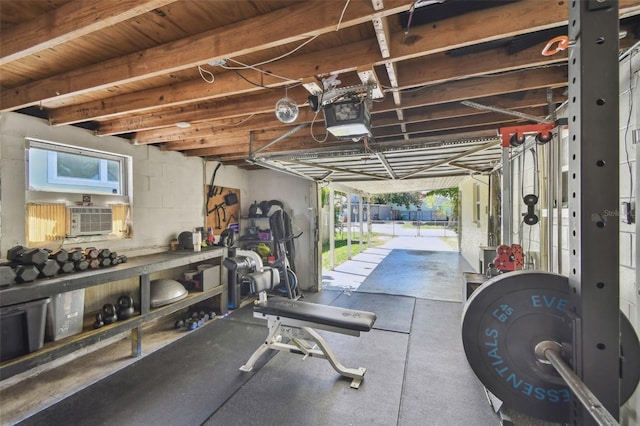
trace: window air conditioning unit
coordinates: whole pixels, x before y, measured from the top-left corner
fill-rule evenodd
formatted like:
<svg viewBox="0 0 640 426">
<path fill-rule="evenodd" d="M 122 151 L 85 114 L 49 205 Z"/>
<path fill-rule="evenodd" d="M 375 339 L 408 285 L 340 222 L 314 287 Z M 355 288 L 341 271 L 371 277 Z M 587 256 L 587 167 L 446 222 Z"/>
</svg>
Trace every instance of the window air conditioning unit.
<svg viewBox="0 0 640 426">
<path fill-rule="evenodd" d="M 359 100 L 353 100 L 337 102 L 324 106 L 324 113 L 327 130 L 332 134 L 339 139 L 352 139 L 356 140 L 366 136 L 372 136 L 370 128 L 370 114 L 367 107 L 366 102 L 358 99 Z"/>
<path fill-rule="evenodd" d="M 111 207 L 86 207 L 69 207 L 67 216 L 68 218 L 66 233 L 68 237 L 73 237 L 91 235 L 103 235 L 112 233 L 112 211 Z"/>
</svg>

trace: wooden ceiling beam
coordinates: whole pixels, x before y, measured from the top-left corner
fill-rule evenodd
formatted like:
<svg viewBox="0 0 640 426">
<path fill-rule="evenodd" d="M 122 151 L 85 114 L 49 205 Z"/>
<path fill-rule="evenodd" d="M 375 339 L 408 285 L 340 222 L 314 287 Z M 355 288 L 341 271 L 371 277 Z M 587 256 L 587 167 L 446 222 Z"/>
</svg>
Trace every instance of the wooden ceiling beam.
<svg viewBox="0 0 640 426">
<path fill-rule="evenodd" d="M 202 148 L 206 145 L 215 145 L 236 143 L 239 132 L 246 139 L 251 128 L 260 128 L 264 130 L 274 129 L 271 133 L 263 132 L 254 137 L 262 139 L 266 138 L 276 139 L 288 126 L 284 126 L 279 122 L 274 123 L 272 113 L 268 113 L 256 118 L 251 123 L 252 127 L 248 127 L 249 120 L 237 128 L 233 126 L 227 126 L 230 119 L 202 123 L 189 129 L 172 128 L 152 130 L 138 133 L 133 141 L 138 144 L 166 142 L 163 146 L 167 149 L 174 150 Z M 447 105 L 430 106 L 405 114 L 406 118 L 405 123 L 408 125 L 425 121 L 468 116 L 481 114 L 480 111 L 458 103 L 445 104 Z M 513 99 L 497 96 L 482 99 L 482 103 L 503 108 L 518 109 L 536 107 L 546 107 L 547 103 L 546 90 L 536 90 L 525 93 L 521 98 Z M 379 130 L 387 126 L 398 126 L 398 121 L 394 118 L 373 118 L 374 131 Z M 297 122 L 308 122 L 315 114 L 307 108 L 303 108 Z M 318 138 L 324 135 L 324 119 L 320 116 L 319 121 L 313 129 Z M 559 102 L 565 99 L 558 90 L 554 97 Z M 241 119 L 232 119 L 239 122 Z M 267 124 L 275 126 L 270 128 Z M 543 110 L 534 110 L 538 112 Z"/>
<path fill-rule="evenodd" d="M 434 120 L 425 122 L 408 124 L 406 127 L 406 133 L 410 134 L 439 131 L 454 131 L 460 128 L 466 128 L 472 126 L 491 124 L 497 124 L 505 121 L 510 116 L 502 113 L 485 113 L 464 117 L 450 118 L 439 120 Z M 381 129 L 373 129 L 374 138 L 394 136 L 401 136 L 403 132 L 399 131 L 399 126 L 393 127 L 389 126 Z M 520 111 L 521 112 L 537 116 L 546 115 L 547 110 L 544 106 L 543 107 L 527 108 Z M 522 121 L 522 118 L 515 118 L 513 119 Z"/>
<path fill-rule="evenodd" d="M 0 66 L 81 37 L 171 3 L 177 0 L 104 0 L 99 2 L 92 1 L 86 2 L 74 1 L 64 4 L 48 13 L 19 25 L 8 28 L 0 32 Z"/>
<path fill-rule="evenodd" d="M 209 102 L 169 108 L 154 112 L 137 114 L 100 123 L 97 134 L 102 135 L 112 135 L 164 127 L 169 127 L 178 122 L 184 121 L 192 124 L 211 120 L 238 117 L 246 117 L 251 114 L 274 114 L 275 105 L 278 100 L 283 97 L 284 93 L 270 91 L 253 96 L 248 96 Z M 299 87 L 289 91 L 291 97 L 297 96 L 290 93 L 305 90 Z M 275 114 L 272 120 L 277 121 Z"/>
<path fill-rule="evenodd" d="M 403 108 L 416 108 L 424 106 L 465 100 L 535 89 L 540 89 L 566 87 L 568 83 L 568 70 L 566 66 L 559 65 L 551 69 L 539 69 L 527 70 L 488 77 L 478 77 L 416 89 L 403 91 Z M 372 113 L 379 112 L 392 111 L 397 108 L 392 99 L 386 97 L 383 101 L 375 104 Z"/>
<path fill-rule="evenodd" d="M 322 144 L 317 143 L 311 138 L 307 136 L 293 136 L 283 140 L 276 144 L 271 146 L 260 152 L 261 155 L 268 153 L 297 152 L 301 150 L 308 150 L 317 149 L 321 147 L 326 149 L 342 147 L 346 145 L 353 145 L 355 142 L 347 141 L 337 141 L 333 140 Z M 244 144 L 228 145 L 189 150 L 185 150 L 185 154 L 189 156 L 232 155 L 241 155 L 248 156 L 250 151 L 250 145 L 248 139 Z M 254 141 L 253 151 L 260 149 L 272 141 Z"/>
<path fill-rule="evenodd" d="M 408 124 L 414 122 L 433 120 L 445 118 L 460 117 L 478 114 L 468 107 L 458 102 L 434 105 L 419 108 L 406 109 L 404 113 L 405 120 L 403 122 Z M 534 89 L 522 93 L 522 97 L 494 96 L 476 99 L 476 102 L 501 108 L 515 109 L 522 108 L 548 105 L 546 89 Z M 385 117 L 385 118 L 374 116 L 372 123 L 375 128 L 397 125 L 399 124 L 397 118 L 393 116 Z M 563 89 L 556 89 L 554 92 L 554 103 L 560 103 L 566 99 L 566 95 L 563 95 Z"/>
<path fill-rule="evenodd" d="M 50 112 L 50 122 L 55 125 L 64 124 L 71 124 L 83 121 L 109 118 L 166 107 L 214 99 L 224 96 L 253 92 L 261 89 L 228 72 L 217 73 L 215 84 L 204 84 L 201 79 L 191 80 L 170 85 L 55 109 Z M 508 55 L 505 49 L 497 49 L 456 58 L 443 54 L 436 54 L 402 63 L 396 58 L 397 62 L 385 61 L 387 71 L 391 65 L 394 78 L 398 73 L 398 66 L 402 66 L 403 78 L 401 88 L 406 88 L 489 73 L 503 72 L 525 66 L 538 66 L 566 61 L 567 52 L 561 52 L 551 58 L 540 55 L 541 45 L 516 54 Z M 269 69 L 271 73 L 279 75 L 311 75 L 317 73 L 340 72 L 335 69 L 329 70 L 329 66 L 344 70 L 348 68 L 358 68 L 352 66 L 354 56 L 361 64 L 368 60 L 371 64 L 378 60 L 378 53 L 373 42 L 368 40 L 336 48 L 281 60 L 270 65 Z M 262 75 L 262 84 L 267 87 L 281 87 L 291 82 L 269 76 Z M 630 46 L 635 40 L 632 36 L 621 40 L 621 47 Z M 393 78 L 392 87 L 399 88 L 397 79 Z M 425 69 L 429 78 L 425 82 Z"/>
<path fill-rule="evenodd" d="M 175 126 L 165 128 L 155 129 L 137 132 L 135 136 L 134 141 L 138 144 L 178 141 L 185 139 L 191 139 L 206 136 L 223 135 L 229 132 L 244 130 L 248 131 L 254 129 L 272 129 L 277 128 L 282 129 L 290 127 L 300 123 L 311 123 L 315 117 L 316 122 L 313 127 L 319 126 L 324 129 L 324 118 L 322 112 L 316 114 L 308 108 L 300 108 L 297 121 L 288 126 L 274 119 L 274 111 L 264 113 L 248 115 L 242 117 L 226 118 L 218 120 L 212 120 L 194 124 L 190 128 L 182 129 Z"/>
<path fill-rule="evenodd" d="M 72 124 L 90 120 L 102 120 L 121 117 L 125 115 L 149 112 L 163 108 L 179 106 L 197 102 L 210 101 L 231 96 L 246 94 L 250 95 L 263 89 L 239 77 L 234 73 L 225 71 L 219 72 L 215 69 L 204 67 L 214 73 L 215 81 L 210 84 L 199 78 L 166 86 L 129 93 L 98 100 L 53 109 L 50 113 L 50 122 L 54 125 Z M 260 84 L 265 87 L 272 88 L 282 87 L 284 92 L 284 88 L 287 84 L 291 84 L 293 80 L 286 80 L 262 74 L 260 78 Z"/>
<path fill-rule="evenodd" d="M 542 67 L 567 62 L 567 52 L 563 51 L 553 56 L 544 56 L 540 53 L 544 47 L 544 43 L 510 55 L 505 48 L 500 48 L 454 57 L 444 54 L 433 55 L 399 63 L 398 70 L 401 77 L 398 82 L 398 89 L 407 89 L 428 84 L 437 84 L 448 81 L 502 73 L 529 68 Z"/>
<path fill-rule="evenodd" d="M 56 109 L 52 111 L 50 119 L 53 124 L 69 124 L 81 121 L 100 119 L 125 113 L 132 113 L 169 106 L 212 99 L 221 96 L 260 90 L 229 73 L 222 73 L 215 85 L 205 85 L 200 79 L 143 91 Z M 272 73 L 280 75 L 304 75 L 308 78 L 320 74 L 341 73 L 374 64 L 384 65 L 420 56 L 426 56 L 438 53 L 443 49 L 429 49 L 421 50 L 418 45 L 411 45 L 409 55 L 405 46 L 403 55 L 395 55 L 381 62 L 379 47 L 375 40 L 366 40 L 338 47 L 278 61 L 269 65 L 269 69 Z M 479 43 L 496 37 L 496 28 L 484 25 L 484 34 L 475 34 L 479 39 L 475 39 L 462 30 L 456 39 L 449 38 L 439 41 L 433 39 L 439 37 L 449 37 L 448 31 L 441 35 L 437 32 L 428 34 L 434 43 L 445 46 L 447 50 L 467 45 L 472 42 Z M 513 36 L 514 32 L 524 33 L 530 30 L 518 21 L 500 26 L 499 33 Z M 543 22 L 553 22 L 557 25 L 563 25 L 551 9 Z M 446 22 L 466 19 L 477 14 L 481 15 L 487 11 L 477 11 L 455 18 L 449 18 Z M 464 68 L 455 65 L 454 59 L 448 67 L 458 73 Z M 264 85 L 277 84 L 286 84 L 286 82 L 271 79 Z M 418 83 L 409 80 L 404 86 L 424 84 L 424 80 Z M 529 12 L 529 7 L 525 7 L 523 15 Z M 359 61 L 354 63 L 354 57 Z"/>
<path fill-rule="evenodd" d="M 198 138 L 188 139 L 181 141 L 167 142 L 161 145 L 166 149 L 182 151 L 196 149 L 214 147 L 231 146 L 241 144 L 248 144 L 251 140 L 251 131 L 241 131 L 226 134 L 221 137 L 221 135 L 205 136 Z M 288 131 L 284 129 L 275 130 L 253 131 L 253 142 L 255 149 L 259 149 L 280 137 Z M 293 135 L 289 136 L 277 142 L 275 145 L 280 146 L 284 146 L 286 142 L 297 141 L 292 144 L 296 144 L 307 140 L 316 143 L 310 133 L 310 129 L 308 127 Z M 333 136 L 329 136 L 328 143 L 336 142 L 337 141 Z M 324 127 L 322 127 L 322 137 L 324 137 Z"/>
<path fill-rule="evenodd" d="M 559 66 L 552 70 L 538 69 L 493 76 L 489 78 L 460 80 L 444 85 L 429 86 L 417 91 L 403 91 L 403 108 L 412 108 L 464 100 L 482 98 L 507 93 L 540 88 L 567 86 L 567 66 Z M 109 121 L 100 124 L 96 134 L 103 135 L 121 134 L 164 127 L 174 129 L 166 124 L 184 121 L 192 123 L 204 122 L 215 118 L 220 119 L 231 117 L 245 117 L 253 112 L 272 114 L 275 103 L 282 95 L 268 93 L 252 97 L 245 97 L 235 102 L 214 102 L 170 109 L 158 113 L 142 114 Z M 381 102 L 374 104 L 372 113 L 393 111 L 398 108 L 389 96 Z M 371 119 L 375 122 L 375 116 Z"/>
<path fill-rule="evenodd" d="M 201 65 L 211 61 L 235 57 L 301 40 L 324 33 L 335 31 L 339 21 L 342 28 L 370 21 L 372 17 L 396 14 L 409 9 L 411 5 L 403 0 L 385 0 L 385 9 L 374 13 L 371 3 L 365 0 L 352 0 L 343 16 L 341 7 L 326 7 L 325 1 L 311 1 L 299 3 L 254 18 L 240 24 L 235 24 L 153 47 L 148 49 L 64 73 L 60 75 L 29 83 L 22 86 L 6 89 L 0 92 L 0 112 L 38 104 L 48 99 L 66 97 L 91 92 Z M 254 37 L 257 32 L 261 37 Z"/>
<path fill-rule="evenodd" d="M 428 52 L 432 54 L 450 50 L 454 46 L 461 47 L 484 42 L 502 39 L 523 34 L 567 25 L 568 19 L 568 8 L 566 2 L 560 1 L 521 0 L 496 7 L 481 10 L 442 20 L 432 25 L 425 25 L 410 28 L 409 35 L 400 30 L 391 34 L 390 49 L 395 58 L 409 59 L 414 57 L 423 56 L 416 52 Z M 619 0 L 619 15 L 623 17 L 634 16 L 640 13 L 640 6 L 636 0 Z"/>
</svg>

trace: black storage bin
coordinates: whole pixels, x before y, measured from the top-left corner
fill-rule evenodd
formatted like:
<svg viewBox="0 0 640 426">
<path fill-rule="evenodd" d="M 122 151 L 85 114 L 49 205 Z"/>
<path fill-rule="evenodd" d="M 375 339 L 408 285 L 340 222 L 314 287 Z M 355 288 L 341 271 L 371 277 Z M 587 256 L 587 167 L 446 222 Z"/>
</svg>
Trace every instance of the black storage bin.
<svg viewBox="0 0 640 426">
<path fill-rule="evenodd" d="M 16 357 L 24 355 L 42 348 L 44 341 L 47 306 L 51 298 L 46 298 L 18 304 L 7 306 L 0 308 L 0 363 Z"/>
</svg>

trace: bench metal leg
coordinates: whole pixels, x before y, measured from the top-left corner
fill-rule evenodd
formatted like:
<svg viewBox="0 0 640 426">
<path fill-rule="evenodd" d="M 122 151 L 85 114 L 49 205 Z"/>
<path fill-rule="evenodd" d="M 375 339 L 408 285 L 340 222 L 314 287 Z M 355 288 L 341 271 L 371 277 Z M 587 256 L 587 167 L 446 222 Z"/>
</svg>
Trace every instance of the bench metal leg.
<svg viewBox="0 0 640 426">
<path fill-rule="evenodd" d="M 270 349 L 301 354 L 305 358 L 309 356 L 323 358 L 329 361 L 334 370 L 343 376 L 352 379 L 351 387 L 358 389 L 364 377 L 367 368 L 348 368 L 338 361 L 335 355 L 321 336 L 316 331 L 309 327 L 299 327 L 283 324 L 280 320 L 269 317 L 268 322 L 269 334 L 265 342 L 255 351 L 246 364 L 239 368 L 242 371 L 251 371 L 255 363 L 266 351 Z M 282 338 L 288 338 L 290 343 L 282 343 Z M 316 343 L 313 345 L 308 342 Z"/>
<path fill-rule="evenodd" d="M 282 337 L 278 335 L 279 327 L 279 322 L 271 318 L 268 318 L 268 325 L 269 333 L 265 341 L 251 356 L 247 362 L 242 366 L 240 368 L 241 371 L 249 372 L 252 371 L 253 367 L 258 360 L 266 351 L 270 349 L 272 344 L 280 341 Z"/>
<path fill-rule="evenodd" d="M 356 368 L 348 368 L 338 361 L 336 356 L 326 343 L 324 339 L 314 330 L 308 327 L 303 327 L 302 330 L 309 334 L 310 338 L 317 344 L 324 355 L 323 358 L 327 359 L 334 369 L 343 376 L 353 379 L 351 385 L 352 388 L 359 388 L 367 369 L 362 367 Z"/>
</svg>

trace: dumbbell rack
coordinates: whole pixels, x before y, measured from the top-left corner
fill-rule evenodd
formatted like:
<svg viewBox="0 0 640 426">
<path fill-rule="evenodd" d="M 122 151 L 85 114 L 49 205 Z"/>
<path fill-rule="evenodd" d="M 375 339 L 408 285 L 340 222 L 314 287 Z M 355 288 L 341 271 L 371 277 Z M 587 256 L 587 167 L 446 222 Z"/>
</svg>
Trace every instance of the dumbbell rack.
<svg viewBox="0 0 640 426">
<path fill-rule="evenodd" d="M 163 317 L 206 299 L 220 295 L 219 311 L 223 314 L 227 312 L 227 278 L 225 273 L 220 273 L 220 285 L 202 292 L 190 293 L 186 298 L 168 305 L 152 309 L 150 293 L 151 274 L 157 272 L 206 261 L 213 261 L 221 265 L 227 254 L 227 248 L 220 247 L 197 252 L 167 252 L 129 258 L 127 262 L 113 267 L 67 274 L 22 284 L 15 284 L 0 290 L 0 307 L 8 306 L 53 296 L 62 293 L 86 288 L 135 277 L 139 277 L 139 293 L 137 298 L 140 302 L 140 312 L 129 319 L 111 324 L 98 329 L 84 329 L 82 333 L 55 342 L 45 343 L 42 349 L 7 361 L 0 364 L 0 381 L 25 371 L 127 331 L 131 331 L 131 356 L 136 357 L 142 355 L 142 327 L 145 323 Z"/>
</svg>

